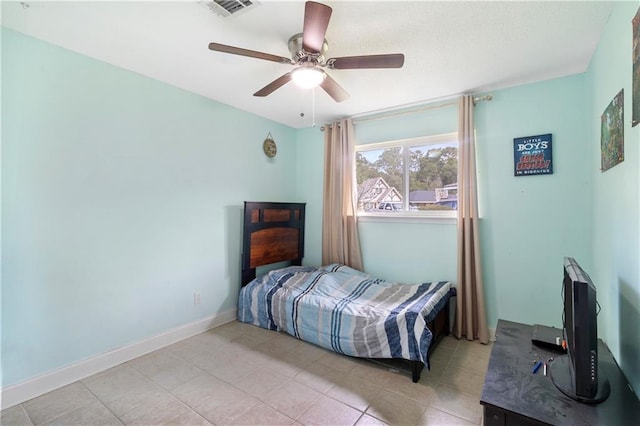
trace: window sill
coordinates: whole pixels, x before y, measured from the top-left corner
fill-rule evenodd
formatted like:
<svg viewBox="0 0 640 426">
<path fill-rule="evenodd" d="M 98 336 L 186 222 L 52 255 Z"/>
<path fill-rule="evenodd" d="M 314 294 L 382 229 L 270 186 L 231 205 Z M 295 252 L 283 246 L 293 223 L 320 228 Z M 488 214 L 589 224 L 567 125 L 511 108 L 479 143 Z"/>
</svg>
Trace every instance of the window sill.
<svg viewBox="0 0 640 426">
<path fill-rule="evenodd" d="M 441 212 L 433 212 L 426 214 L 422 213 L 406 212 L 384 213 L 367 212 L 365 213 L 358 213 L 357 217 L 358 221 L 365 222 L 410 223 L 432 223 L 452 225 L 457 225 L 457 211 L 443 211 Z"/>
</svg>

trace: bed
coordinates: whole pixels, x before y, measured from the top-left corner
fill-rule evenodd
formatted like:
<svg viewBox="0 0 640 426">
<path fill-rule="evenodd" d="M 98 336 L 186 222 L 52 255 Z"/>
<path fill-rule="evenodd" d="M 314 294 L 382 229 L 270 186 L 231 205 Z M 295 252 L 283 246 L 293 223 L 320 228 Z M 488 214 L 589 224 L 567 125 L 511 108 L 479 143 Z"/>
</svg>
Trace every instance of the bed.
<svg viewBox="0 0 640 426">
<path fill-rule="evenodd" d="M 242 285 L 238 305 L 238 320 L 272 330 L 283 331 L 308 342 L 345 355 L 376 360 L 404 360 L 409 362 L 413 382 L 417 382 L 425 365 L 429 369 L 429 356 L 443 336 L 449 333 L 449 299 L 456 294 L 452 282 L 446 281 L 411 285 L 390 282 L 340 264 L 334 264 L 317 267 L 301 265 L 304 252 L 304 231 L 305 203 L 294 203 L 245 202 L 242 265 Z M 288 265 L 268 271 L 256 278 L 256 269 L 262 266 L 286 261 Z"/>
</svg>

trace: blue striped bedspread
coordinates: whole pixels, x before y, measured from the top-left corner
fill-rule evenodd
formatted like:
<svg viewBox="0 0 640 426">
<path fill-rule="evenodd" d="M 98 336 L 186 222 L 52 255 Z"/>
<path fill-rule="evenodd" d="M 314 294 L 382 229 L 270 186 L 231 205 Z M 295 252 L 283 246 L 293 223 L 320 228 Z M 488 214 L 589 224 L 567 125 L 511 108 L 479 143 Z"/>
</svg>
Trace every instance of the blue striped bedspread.
<svg viewBox="0 0 640 426">
<path fill-rule="evenodd" d="M 241 290 L 238 305 L 238 320 L 268 329 L 284 331 L 298 338 L 345 355 L 368 358 L 398 358 L 421 361 L 428 367 L 428 349 L 433 336 L 426 324 L 433 320 L 456 290 L 449 281 L 419 284 L 400 284 L 379 279 L 344 265 L 334 264 L 324 267 L 292 266 L 272 271 L 252 281 Z"/>
</svg>

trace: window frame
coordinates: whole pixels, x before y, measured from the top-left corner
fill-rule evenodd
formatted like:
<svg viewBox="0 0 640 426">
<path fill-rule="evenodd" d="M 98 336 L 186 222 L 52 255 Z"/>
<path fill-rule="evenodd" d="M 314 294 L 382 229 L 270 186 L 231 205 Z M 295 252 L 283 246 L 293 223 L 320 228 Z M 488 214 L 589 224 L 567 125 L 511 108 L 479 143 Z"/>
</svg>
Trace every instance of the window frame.
<svg viewBox="0 0 640 426">
<path fill-rule="evenodd" d="M 354 146 L 354 152 L 353 159 L 354 163 L 353 172 L 353 181 L 355 184 L 353 190 L 354 199 L 357 199 L 357 165 L 356 160 L 358 152 L 377 150 L 401 147 L 403 166 L 403 185 L 406 190 L 403 189 L 403 211 L 393 213 L 370 211 L 356 211 L 357 220 L 368 221 L 377 221 L 406 222 L 410 221 L 427 222 L 454 222 L 458 215 L 458 210 L 431 210 L 415 211 L 409 209 L 409 193 L 410 173 L 409 169 L 410 159 L 410 149 L 415 147 L 441 144 L 447 142 L 456 141 L 459 153 L 459 148 L 458 131 L 448 133 L 389 141 L 359 144 Z"/>
</svg>

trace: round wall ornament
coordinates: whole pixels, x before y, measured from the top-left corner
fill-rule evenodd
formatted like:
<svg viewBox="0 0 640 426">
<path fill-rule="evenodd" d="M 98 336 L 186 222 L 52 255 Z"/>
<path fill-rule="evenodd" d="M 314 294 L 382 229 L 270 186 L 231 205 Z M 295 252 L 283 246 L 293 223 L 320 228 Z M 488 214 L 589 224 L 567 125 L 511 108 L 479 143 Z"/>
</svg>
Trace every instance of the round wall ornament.
<svg viewBox="0 0 640 426">
<path fill-rule="evenodd" d="M 270 158 L 272 158 L 276 156 L 277 152 L 277 147 L 275 142 L 272 138 L 270 133 L 269 136 L 264 140 L 263 145 L 263 150 L 266 156 Z"/>
</svg>

